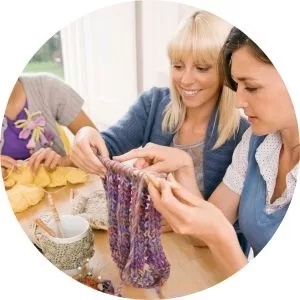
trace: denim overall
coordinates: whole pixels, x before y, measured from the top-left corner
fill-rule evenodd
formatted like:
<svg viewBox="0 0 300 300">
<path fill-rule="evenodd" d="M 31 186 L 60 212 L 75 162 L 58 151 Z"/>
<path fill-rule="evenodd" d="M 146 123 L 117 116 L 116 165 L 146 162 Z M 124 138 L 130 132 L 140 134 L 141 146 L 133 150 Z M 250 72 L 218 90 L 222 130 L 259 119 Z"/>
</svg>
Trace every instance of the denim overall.
<svg viewBox="0 0 300 300">
<path fill-rule="evenodd" d="M 266 198 L 267 194 L 266 189 L 266 183 L 262 175 L 261 175 L 259 167 L 255 158 L 256 151 L 259 146 L 264 140 L 266 136 L 258 136 L 252 135 L 250 141 L 248 157 L 248 168 L 242 193 L 239 206 L 239 224 L 241 229 L 253 250 L 255 256 L 259 253 L 270 240 L 276 231 L 284 217 L 289 206 L 289 202 L 274 212 L 270 213 L 266 213 Z"/>
</svg>

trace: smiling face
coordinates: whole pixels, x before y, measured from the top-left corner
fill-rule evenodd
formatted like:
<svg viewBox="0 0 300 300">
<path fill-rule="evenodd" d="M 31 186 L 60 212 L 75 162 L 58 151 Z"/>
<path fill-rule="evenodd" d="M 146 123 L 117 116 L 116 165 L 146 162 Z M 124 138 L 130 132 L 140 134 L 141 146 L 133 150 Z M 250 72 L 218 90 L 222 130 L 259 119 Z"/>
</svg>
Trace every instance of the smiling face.
<svg viewBox="0 0 300 300">
<path fill-rule="evenodd" d="M 258 135 L 263 135 L 290 128 L 296 125 L 296 115 L 290 97 L 282 79 L 273 65 L 263 62 L 253 55 L 249 47 L 244 46 L 232 53 L 232 61 L 231 72 L 233 80 L 237 83 L 237 106 L 244 109 L 245 113 L 249 118 L 253 132 Z"/>
<path fill-rule="evenodd" d="M 218 98 L 220 91 L 220 83 L 216 64 L 203 64 L 195 63 L 192 58 L 189 58 L 184 61 L 172 62 L 172 70 L 171 72 L 173 84 L 176 89 L 180 95 L 182 101 L 187 108 L 197 108 L 202 107 L 208 104 L 214 106 Z"/>
<path fill-rule="evenodd" d="M 173 96 L 172 98 L 177 106 L 184 107 L 188 110 L 201 108 L 210 112 L 219 99 L 220 93 L 223 86 L 223 78 L 222 83 L 219 76 L 218 63 L 219 55 L 224 42 L 230 31 L 231 25 L 216 16 L 200 10 L 185 20 L 174 34 L 168 45 L 168 53 L 171 69 L 171 77 L 172 81 L 171 88 Z"/>
</svg>

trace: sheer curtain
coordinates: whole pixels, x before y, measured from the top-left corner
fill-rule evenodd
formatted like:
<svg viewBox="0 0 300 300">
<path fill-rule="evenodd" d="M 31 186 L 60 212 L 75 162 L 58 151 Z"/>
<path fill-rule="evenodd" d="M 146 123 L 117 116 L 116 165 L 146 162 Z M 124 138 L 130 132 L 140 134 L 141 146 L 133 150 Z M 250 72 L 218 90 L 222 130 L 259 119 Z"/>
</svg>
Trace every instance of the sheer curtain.
<svg viewBox="0 0 300 300">
<path fill-rule="evenodd" d="M 166 48 L 173 31 L 185 16 L 192 13 L 196 9 L 181 4 L 159 1 L 139 1 L 137 2 L 130 2 L 101 9 L 83 17 L 62 29 L 61 34 L 64 65 L 65 79 L 85 100 L 84 108 L 99 128 L 105 128 L 120 118 L 135 100 L 139 93 L 154 86 L 167 86 L 169 81 L 168 76 L 169 68 Z"/>
</svg>

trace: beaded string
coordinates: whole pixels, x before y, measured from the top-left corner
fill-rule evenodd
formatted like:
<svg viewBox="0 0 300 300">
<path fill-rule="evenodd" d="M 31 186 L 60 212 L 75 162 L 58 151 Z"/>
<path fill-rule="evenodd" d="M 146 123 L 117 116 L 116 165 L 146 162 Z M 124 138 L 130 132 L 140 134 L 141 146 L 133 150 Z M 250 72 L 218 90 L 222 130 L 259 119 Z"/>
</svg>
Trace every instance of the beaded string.
<svg viewBox="0 0 300 300">
<path fill-rule="evenodd" d="M 108 171 L 104 180 L 104 187 L 107 197 L 109 216 L 109 241 L 113 260 L 115 261 L 120 271 L 121 283 L 117 291 L 119 294 L 124 284 L 142 288 L 154 288 L 160 293 L 160 288 L 169 277 L 170 267 L 163 250 L 160 239 L 161 216 L 156 210 L 153 205 L 149 195 L 146 183 L 147 173 L 141 170 L 124 165 L 118 162 L 102 156 L 97 156 Z"/>
</svg>

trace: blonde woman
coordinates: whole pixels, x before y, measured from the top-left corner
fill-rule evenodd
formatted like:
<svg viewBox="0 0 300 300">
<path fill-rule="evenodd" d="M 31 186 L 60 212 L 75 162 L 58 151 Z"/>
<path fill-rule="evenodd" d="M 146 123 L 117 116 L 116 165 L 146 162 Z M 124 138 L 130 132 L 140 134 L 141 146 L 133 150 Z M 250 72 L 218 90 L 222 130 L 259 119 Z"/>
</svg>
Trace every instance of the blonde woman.
<svg viewBox="0 0 300 300">
<path fill-rule="evenodd" d="M 224 79 L 218 69 L 218 57 L 225 40 L 230 31 L 231 26 L 221 19 L 205 11 L 198 11 L 185 20 L 174 34 L 168 45 L 168 53 L 170 65 L 171 88 L 154 88 L 142 94 L 121 120 L 100 134 L 97 130 L 88 127 L 82 128 L 77 134 L 70 155 L 71 161 L 79 167 L 89 172 L 104 174 L 106 170 L 93 153 L 93 148 L 103 155 L 115 156 L 123 154 L 135 148 L 147 146 L 151 143 L 173 147 L 173 152 L 185 150 L 187 159 L 192 158 L 195 167 L 196 185 L 207 199 L 221 181 L 229 164 L 234 150 L 248 126 L 247 121 L 241 117 L 235 107 L 234 92 L 224 86 Z M 136 165 L 141 168 L 148 161 L 138 160 Z M 178 161 L 178 167 L 182 167 L 187 161 Z"/>
</svg>

